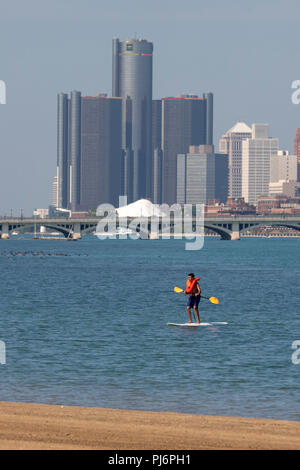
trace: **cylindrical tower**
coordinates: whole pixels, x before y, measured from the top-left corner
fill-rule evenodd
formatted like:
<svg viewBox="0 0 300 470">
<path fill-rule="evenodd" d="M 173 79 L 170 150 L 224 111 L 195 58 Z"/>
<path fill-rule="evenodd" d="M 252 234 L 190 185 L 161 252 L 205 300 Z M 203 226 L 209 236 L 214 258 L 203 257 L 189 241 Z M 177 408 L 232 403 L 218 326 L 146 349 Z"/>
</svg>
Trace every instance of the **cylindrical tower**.
<svg viewBox="0 0 300 470">
<path fill-rule="evenodd" d="M 126 134 L 131 133 L 130 137 L 126 137 L 126 143 L 131 142 L 131 149 L 133 153 L 132 186 L 133 201 L 143 197 L 151 197 L 152 195 L 152 125 L 152 66 L 153 44 L 144 39 L 129 39 L 121 42 L 117 39 L 113 39 L 113 92 L 114 96 L 120 96 L 127 101 L 126 107 L 128 108 L 128 97 L 131 101 L 131 126 L 125 118 L 127 113 L 123 113 L 123 129 Z"/>
</svg>

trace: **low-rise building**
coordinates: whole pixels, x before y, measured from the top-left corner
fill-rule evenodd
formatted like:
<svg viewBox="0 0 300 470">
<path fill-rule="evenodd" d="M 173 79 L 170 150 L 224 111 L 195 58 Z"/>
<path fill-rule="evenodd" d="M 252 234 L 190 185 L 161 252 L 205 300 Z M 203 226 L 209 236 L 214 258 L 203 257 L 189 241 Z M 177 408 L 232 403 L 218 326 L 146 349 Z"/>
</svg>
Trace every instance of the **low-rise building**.
<svg viewBox="0 0 300 470">
<path fill-rule="evenodd" d="M 292 198 L 297 196 L 300 195 L 300 182 L 294 181 L 279 180 L 279 181 L 274 182 L 270 182 L 269 187 L 269 195 L 272 196 L 279 194 Z"/>
</svg>

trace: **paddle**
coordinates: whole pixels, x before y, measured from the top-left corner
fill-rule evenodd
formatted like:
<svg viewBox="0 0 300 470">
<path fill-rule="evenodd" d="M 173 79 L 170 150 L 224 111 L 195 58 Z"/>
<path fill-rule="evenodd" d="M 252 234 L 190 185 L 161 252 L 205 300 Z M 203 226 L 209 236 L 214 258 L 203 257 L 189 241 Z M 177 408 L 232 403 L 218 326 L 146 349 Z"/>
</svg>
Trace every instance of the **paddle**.
<svg viewBox="0 0 300 470">
<path fill-rule="evenodd" d="M 218 298 L 214 297 L 207 297 L 200 295 L 203 298 L 208 300 L 212 303 L 215 304 L 219 304 L 219 302 Z M 174 292 L 179 293 L 184 292 L 184 290 L 177 286 L 174 287 Z"/>
</svg>

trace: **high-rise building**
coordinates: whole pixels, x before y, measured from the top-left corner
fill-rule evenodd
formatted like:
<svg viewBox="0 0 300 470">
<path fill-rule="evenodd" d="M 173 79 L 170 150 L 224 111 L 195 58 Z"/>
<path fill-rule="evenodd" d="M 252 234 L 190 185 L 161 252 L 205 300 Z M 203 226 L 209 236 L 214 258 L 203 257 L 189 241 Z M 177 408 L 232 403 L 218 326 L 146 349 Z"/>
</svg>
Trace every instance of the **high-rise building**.
<svg viewBox="0 0 300 470">
<path fill-rule="evenodd" d="M 121 193 L 121 163 L 122 153 L 121 130 L 121 107 L 122 100 L 119 98 L 112 98 L 105 95 L 100 95 L 92 97 L 86 96 L 82 97 L 81 110 L 82 123 L 81 124 L 81 159 L 80 178 L 81 182 L 80 187 L 80 210 L 84 210 L 95 209 L 100 203 L 109 203 L 118 208 L 119 196 Z"/>
<path fill-rule="evenodd" d="M 114 97 L 123 97 L 122 134 L 124 156 L 125 191 L 129 199 L 136 200 L 145 197 L 151 197 L 152 193 L 152 66 L 153 44 L 144 39 L 129 39 L 122 42 L 117 39 L 113 39 L 112 63 L 113 67 L 112 93 Z"/>
<path fill-rule="evenodd" d="M 214 153 L 215 159 L 215 199 L 225 203 L 228 198 L 228 175 L 229 171 L 228 166 L 228 155 L 221 153 Z"/>
<path fill-rule="evenodd" d="M 252 131 L 250 127 L 243 122 L 238 122 L 223 135 L 219 142 L 219 152 L 223 153 L 228 155 L 229 175 L 228 174 L 229 179 L 228 184 L 229 197 L 238 198 L 242 197 L 242 142 L 252 136 Z"/>
<path fill-rule="evenodd" d="M 277 182 L 280 180 L 286 181 L 297 181 L 297 155 L 290 155 L 288 151 L 278 151 L 276 155 L 271 155 L 270 166 L 270 183 Z"/>
<path fill-rule="evenodd" d="M 69 181 L 70 188 L 69 197 L 69 208 L 73 211 L 77 211 L 80 204 L 80 187 L 81 149 L 81 93 L 78 91 L 72 91 L 69 106 L 69 161 L 70 166 Z"/>
<path fill-rule="evenodd" d="M 213 145 L 213 93 L 209 92 L 211 93 L 205 93 L 204 92 L 203 97 L 206 101 L 206 144 L 209 145 Z"/>
<path fill-rule="evenodd" d="M 207 136 L 207 100 L 194 95 L 183 95 L 175 97 L 166 97 L 162 99 L 162 149 L 163 153 L 162 174 L 162 203 L 172 204 L 176 202 L 177 178 L 177 154 L 187 154 L 190 145 L 197 145 L 206 144 Z M 212 130 L 209 133 L 212 139 Z"/>
<path fill-rule="evenodd" d="M 67 207 L 69 197 L 68 196 L 68 173 L 69 169 L 68 154 L 68 132 L 69 102 L 68 95 L 64 93 L 59 93 L 57 99 L 57 162 L 58 196 L 58 201 L 57 203 L 58 207 Z"/>
<path fill-rule="evenodd" d="M 205 145 L 201 146 L 190 146 L 189 153 L 177 155 L 177 203 L 182 204 L 207 204 L 209 200 L 214 199 L 224 202 L 227 200 L 228 192 L 228 156 L 225 154 L 218 154 L 214 153 L 213 145 Z"/>
<path fill-rule="evenodd" d="M 256 205 L 259 196 L 268 196 L 269 192 L 270 174 L 270 160 L 273 155 L 277 155 L 278 149 L 278 138 L 269 138 L 269 128 L 268 124 L 252 124 L 252 138 L 245 139 L 242 143 L 242 195 L 247 203 Z"/>
<path fill-rule="evenodd" d="M 80 92 L 72 91 L 70 98 L 64 93 L 58 94 L 58 167 L 57 171 L 58 179 L 58 206 L 73 211 L 96 209 L 99 204 L 104 203 L 118 204 L 118 196 L 123 192 L 121 187 L 122 155 L 121 125 L 122 111 L 122 98 L 108 97 L 104 95 L 99 95 L 92 97 L 82 97 Z"/>
<path fill-rule="evenodd" d="M 162 204 L 162 160 L 163 156 L 162 151 L 162 100 L 153 100 L 152 105 L 152 148 L 153 170 L 153 187 L 152 199 L 154 204 Z"/>
<path fill-rule="evenodd" d="M 297 180 L 300 181 L 300 128 L 297 128 L 296 131 L 296 135 L 294 141 L 294 155 L 298 156 L 297 157 Z"/>
</svg>

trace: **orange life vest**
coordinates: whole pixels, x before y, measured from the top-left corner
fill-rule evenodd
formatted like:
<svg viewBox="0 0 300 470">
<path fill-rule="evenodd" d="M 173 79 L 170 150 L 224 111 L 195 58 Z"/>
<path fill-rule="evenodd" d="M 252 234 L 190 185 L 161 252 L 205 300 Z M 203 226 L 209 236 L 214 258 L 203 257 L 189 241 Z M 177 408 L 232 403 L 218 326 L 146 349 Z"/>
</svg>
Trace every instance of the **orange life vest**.
<svg viewBox="0 0 300 470">
<path fill-rule="evenodd" d="M 194 278 L 192 281 L 188 280 L 187 279 L 186 286 L 186 291 L 184 292 L 189 293 L 191 293 L 192 292 L 195 285 L 200 279 L 201 278 Z"/>
</svg>

